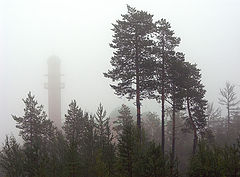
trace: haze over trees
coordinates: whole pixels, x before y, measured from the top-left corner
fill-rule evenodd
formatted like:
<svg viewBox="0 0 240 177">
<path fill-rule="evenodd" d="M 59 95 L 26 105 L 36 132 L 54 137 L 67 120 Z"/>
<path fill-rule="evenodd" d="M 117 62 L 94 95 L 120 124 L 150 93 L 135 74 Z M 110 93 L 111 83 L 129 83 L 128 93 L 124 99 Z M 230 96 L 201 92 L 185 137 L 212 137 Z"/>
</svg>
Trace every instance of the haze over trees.
<svg viewBox="0 0 240 177">
<path fill-rule="evenodd" d="M 205 92 L 204 87 L 201 82 L 201 76 L 200 71 L 196 66 L 185 61 L 184 53 L 176 52 L 175 49 L 180 43 L 180 38 L 174 36 L 174 32 L 171 28 L 171 24 L 164 19 L 154 22 L 153 23 L 152 16 L 154 16 L 143 11 L 139 11 L 129 6 L 127 15 L 122 15 L 122 21 L 118 20 L 117 25 L 113 25 L 114 29 L 113 44 L 109 45 L 115 49 L 111 62 L 113 69 L 104 74 L 105 77 L 110 78 L 116 85 L 111 85 L 117 95 L 122 96 L 127 95 L 127 99 L 132 99 L 135 95 L 136 99 L 137 115 L 137 123 L 139 131 L 141 131 L 140 99 L 147 98 L 154 98 L 161 103 L 161 119 L 162 130 L 161 137 L 162 152 L 164 155 L 165 139 L 165 102 L 171 98 L 173 110 L 173 124 L 175 124 L 175 118 L 176 109 L 180 109 L 182 107 L 184 98 L 186 100 L 189 117 L 188 122 L 194 132 L 193 154 L 195 153 L 198 135 L 197 134 L 205 125 L 205 117 L 204 113 L 206 108 L 207 103 L 204 99 Z M 172 154 L 174 154 L 175 140 L 175 125 L 173 127 Z M 139 136 L 141 142 L 141 132 Z M 132 45 L 135 47 L 130 47 Z"/>
<path fill-rule="evenodd" d="M 114 49 L 113 55 L 110 62 L 112 66 L 103 76 L 112 80 L 111 86 L 117 96 L 135 99 L 137 114 L 133 115 L 129 107 L 122 104 L 117 114 L 110 118 L 101 103 L 94 114 L 83 111 L 74 100 L 70 102 L 61 131 L 55 127 L 52 121 L 48 119 L 43 106 L 38 104 L 33 95 L 29 92 L 26 99 L 22 99 L 25 105 L 23 116 L 11 116 L 16 122 L 16 126 L 23 141 L 20 145 L 14 136 L 7 136 L 0 153 L 0 167 L 5 176 L 12 177 L 131 177 L 139 177 L 210 176 L 216 176 L 220 177 L 229 176 L 240 176 L 240 143 L 238 138 L 240 125 L 240 113 L 237 107 L 239 103 L 234 85 L 227 82 L 225 88 L 220 90 L 219 103 L 227 108 L 227 117 L 223 115 L 219 108 L 215 108 L 213 104 L 209 104 L 205 98 L 206 91 L 202 81 L 201 71 L 196 64 L 188 62 L 183 52 L 177 51 L 177 48 L 180 44 L 180 38 L 176 36 L 169 22 L 165 19 L 154 21 L 152 14 L 127 6 L 127 13 L 122 15 L 120 20 L 113 24 L 113 39 L 110 47 Z M 142 100 L 153 99 L 158 101 L 161 115 L 150 112 L 141 114 Z"/>
</svg>

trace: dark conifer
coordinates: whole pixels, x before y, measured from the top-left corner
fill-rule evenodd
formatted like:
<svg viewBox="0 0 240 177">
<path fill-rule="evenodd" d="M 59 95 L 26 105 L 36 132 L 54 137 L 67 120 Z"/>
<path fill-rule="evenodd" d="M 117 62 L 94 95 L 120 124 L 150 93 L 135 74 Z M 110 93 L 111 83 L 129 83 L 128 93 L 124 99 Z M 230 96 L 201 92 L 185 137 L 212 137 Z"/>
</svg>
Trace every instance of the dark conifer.
<svg viewBox="0 0 240 177">
<path fill-rule="evenodd" d="M 178 46 L 180 42 L 180 38 L 174 36 L 174 32 L 171 28 L 171 27 L 170 23 L 165 20 L 167 19 L 160 19 L 162 20 L 156 22 L 155 25 L 155 30 L 153 34 L 154 34 L 155 43 L 154 52 L 153 52 L 155 60 L 155 73 L 156 77 L 154 85 L 152 85 L 152 90 L 153 88 L 156 92 L 156 93 L 154 97 L 158 100 L 157 101 L 161 102 L 162 118 L 161 116 L 162 122 L 162 152 L 164 155 L 165 139 L 165 133 L 164 129 L 165 123 L 165 103 L 167 96 L 169 93 L 169 88 L 168 90 L 169 82 L 168 74 L 169 64 L 170 60 L 173 58 L 174 52 L 175 54 L 174 49 Z"/>
<path fill-rule="evenodd" d="M 11 137 L 6 136 L 5 142 L 1 150 L 0 155 L 0 164 L 1 168 L 6 176 L 11 177 L 23 177 L 26 175 L 24 167 L 24 162 L 25 158 L 24 153 L 20 145 L 20 144 L 17 143 L 15 138 L 13 137 L 15 136 L 9 136 Z"/>
<path fill-rule="evenodd" d="M 118 168 L 118 173 L 124 175 L 122 176 L 132 177 L 133 175 L 134 157 L 135 137 L 133 121 L 130 111 L 130 110 L 126 105 L 122 105 L 121 109 L 119 111 L 120 115 L 118 117 L 117 121 L 115 122 L 115 126 L 117 127 L 119 131 L 117 148 Z"/>
<path fill-rule="evenodd" d="M 24 112 L 24 116 L 21 117 L 13 116 L 13 118 L 17 123 L 16 127 L 20 129 L 20 136 L 23 138 L 24 142 L 25 164 L 25 168 L 26 176 L 41 176 L 47 174 L 47 166 L 46 162 L 47 162 L 49 158 L 48 154 L 46 154 L 46 150 L 48 147 L 46 143 L 50 141 L 53 135 L 56 128 L 54 128 L 51 121 L 47 120 L 47 115 L 43 110 L 43 106 L 38 104 L 34 97 L 29 91 L 28 97 L 23 101 L 25 104 Z"/>
<path fill-rule="evenodd" d="M 65 115 L 65 120 L 63 128 L 66 138 L 68 145 L 68 167 L 69 175 L 76 177 L 80 174 L 80 166 L 81 168 L 80 159 L 80 152 L 82 148 L 82 141 L 84 134 L 84 125 L 83 112 L 77 105 L 75 100 L 70 103 L 69 107 L 68 114 Z"/>
<path fill-rule="evenodd" d="M 198 138 L 198 134 L 205 129 L 206 125 L 206 114 L 207 102 L 204 97 L 205 97 L 206 89 L 205 91 L 204 86 L 201 81 L 201 76 L 200 71 L 196 66 L 196 64 L 190 64 L 189 62 L 185 62 L 185 68 L 184 72 L 185 78 L 182 83 L 183 84 L 182 86 L 185 91 L 186 104 L 187 106 L 188 118 L 187 120 L 188 124 L 193 131 L 194 135 L 193 146 L 193 154 L 195 154 L 197 146 Z"/>
<path fill-rule="evenodd" d="M 101 104 L 100 104 L 97 110 L 95 117 L 96 123 L 95 122 L 96 128 L 96 142 L 98 151 L 97 154 L 97 161 L 104 170 L 101 171 L 104 171 L 100 174 L 102 174 L 106 177 L 113 176 L 114 172 L 115 155 L 115 151 L 113 143 L 113 135 L 110 128 L 109 122 L 109 118 L 106 117 L 106 112 Z"/>
<path fill-rule="evenodd" d="M 127 6 L 128 11 L 127 14 L 122 15 L 122 19 L 116 21 L 116 24 L 113 24 L 114 28 L 113 29 L 114 34 L 112 43 L 109 45 L 114 49 L 115 49 L 113 57 L 111 59 L 111 65 L 114 67 L 106 73 L 104 73 L 104 77 L 111 78 L 113 82 L 117 83 L 110 86 L 115 90 L 115 94 L 119 96 L 124 96 L 126 95 L 128 99 L 136 98 L 137 116 L 137 124 L 140 134 L 141 126 L 141 113 L 140 109 L 141 105 L 140 100 L 144 98 L 147 95 L 146 82 L 151 75 L 148 73 L 152 70 L 149 70 L 149 65 L 151 65 L 150 57 L 151 57 L 152 42 L 150 39 L 150 35 L 153 29 L 152 15 L 144 11 L 139 11 L 134 8 Z"/>
</svg>

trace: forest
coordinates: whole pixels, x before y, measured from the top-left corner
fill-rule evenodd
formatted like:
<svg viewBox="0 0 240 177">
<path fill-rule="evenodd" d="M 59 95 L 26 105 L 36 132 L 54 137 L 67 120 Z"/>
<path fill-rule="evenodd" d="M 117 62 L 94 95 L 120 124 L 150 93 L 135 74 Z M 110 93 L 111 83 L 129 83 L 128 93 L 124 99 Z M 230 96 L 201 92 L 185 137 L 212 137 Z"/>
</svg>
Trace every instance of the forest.
<svg viewBox="0 0 240 177">
<path fill-rule="evenodd" d="M 95 113 L 84 112 L 74 99 L 69 105 L 62 128 L 57 128 L 44 111 L 43 105 L 39 104 L 34 95 L 30 91 L 23 101 L 25 107 L 23 116 L 12 116 L 23 142 L 18 142 L 13 135 L 7 136 L 0 152 L 0 169 L 4 177 L 181 177 L 240 177 L 240 141 L 239 137 L 240 117 L 239 101 L 237 97 L 236 86 L 229 82 L 217 92 L 218 96 L 218 103 L 223 109 L 207 101 L 205 97 L 206 91 L 202 79 L 201 71 L 195 63 L 188 62 L 184 53 L 178 50 L 181 39 L 175 35 L 170 23 L 165 19 L 153 21 L 153 15 L 145 11 L 135 9 L 127 4 L 127 13 L 122 15 L 120 19 L 112 24 L 113 37 L 110 47 L 114 50 L 110 63 L 112 68 L 103 73 L 103 77 L 112 81 L 110 86 L 118 97 L 125 97 L 130 100 L 134 100 L 135 109 L 122 104 L 114 115 L 108 116 L 101 102 Z M 148 99 L 156 100 L 162 115 L 152 112 L 142 113 L 142 101 Z"/>
</svg>

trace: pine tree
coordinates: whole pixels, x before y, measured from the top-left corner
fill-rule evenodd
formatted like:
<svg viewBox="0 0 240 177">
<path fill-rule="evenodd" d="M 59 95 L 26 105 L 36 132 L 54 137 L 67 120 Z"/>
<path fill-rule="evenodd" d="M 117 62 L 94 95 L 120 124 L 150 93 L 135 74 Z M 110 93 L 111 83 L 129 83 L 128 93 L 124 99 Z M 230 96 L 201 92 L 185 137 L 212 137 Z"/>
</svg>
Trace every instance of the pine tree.
<svg viewBox="0 0 240 177">
<path fill-rule="evenodd" d="M 32 176 L 30 177 L 38 176 L 42 176 L 47 173 L 47 165 L 46 163 L 48 159 L 46 152 L 47 147 L 45 143 L 52 140 L 48 139 L 52 133 L 53 135 L 55 128 L 54 128 L 51 121 L 47 120 L 47 115 L 43 110 L 43 106 L 38 104 L 31 92 L 29 92 L 28 97 L 23 101 L 25 104 L 24 112 L 24 116 L 22 117 L 13 116 L 13 118 L 17 123 L 16 127 L 20 130 L 20 135 L 24 141 L 24 148 L 23 150 L 25 154 L 26 159 L 25 160 L 25 168 L 26 176 Z"/>
<path fill-rule="evenodd" d="M 178 46 L 180 42 L 180 38 L 174 36 L 174 32 L 175 31 L 171 30 L 171 26 L 170 23 L 165 20 L 167 19 L 160 19 L 162 20 L 156 22 L 155 25 L 154 35 L 155 41 L 154 50 L 155 66 L 154 64 L 156 79 L 152 88 L 152 89 L 156 90 L 156 93 L 154 97 L 158 100 L 157 101 L 161 102 L 162 115 L 161 120 L 162 118 L 162 152 L 164 155 L 165 139 L 165 133 L 164 129 L 165 123 L 165 104 L 166 98 L 169 93 L 168 86 L 169 83 L 168 78 L 169 80 L 168 75 L 169 63 L 173 57 L 171 57 L 175 54 L 174 49 Z"/>
<path fill-rule="evenodd" d="M 39 106 L 37 102 L 31 94 L 29 91 L 28 96 L 25 100 L 22 101 L 24 102 L 26 107 L 24 109 L 24 116 L 22 117 L 13 116 L 13 118 L 17 123 L 16 127 L 19 129 L 20 129 L 20 135 L 26 143 L 33 147 L 35 142 L 33 141 L 36 141 L 41 138 L 41 136 L 45 134 L 44 128 L 45 123 L 48 121 L 46 113 L 43 110 L 43 106 L 41 105 Z"/>
<path fill-rule="evenodd" d="M 63 128 L 66 138 L 68 145 L 68 158 L 69 174 L 70 176 L 75 177 L 79 175 L 80 173 L 80 168 L 81 166 L 79 156 L 80 158 L 80 151 L 82 148 L 80 145 L 82 140 L 84 136 L 84 126 L 83 112 L 77 105 L 76 101 L 75 100 L 70 103 L 69 107 L 68 114 L 65 115 L 65 120 Z"/>
<path fill-rule="evenodd" d="M 184 75 L 185 78 L 182 83 L 183 84 L 182 86 L 185 90 L 185 97 L 187 106 L 188 118 L 187 120 L 188 124 L 193 131 L 194 135 L 193 144 L 193 154 L 195 154 L 197 146 L 198 138 L 198 133 L 205 130 L 206 125 L 206 115 L 207 101 L 204 99 L 206 91 L 204 88 L 204 86 L 201 82 L 201 76 L 200 71 L 201 70 L 197 69 L 196 64 L 191 64 L 187 62 L 185 62 L 185 66 Z"/>
<path fill-rule="evenodd" d="M 149 66 L 153 63 L 150 59 L 151 56 L 152 40 L 150 40 L 150 35 L 153 29 L 152 15 L 144 11 L 139 11 L 134 8 L 127 6 L 128 11 L 127 14 L 122 15 L 122 19 L 116 21 L 116 24 L 113 24 L 114 39 L 110 45 L 113 49 L 115 49 L 113 57 L 111 59 L 111 64 L 114 68 L 103 75 L 106 77 L 111 78 L 113 82 L 117 82 L 116 85 L 112 84 L 111 87 L 115 90 L 115 94 L 119 96 L 124 96 L 126 95 L 128 99 L 132 99 L 136 96 L 137 118 L 137 124 L 139 132 L 139 137 L 141 141 L 141 110 L 140 112 L 141 104 L 140 102 L 148 93 L 146 81 L 153 76 L 150 74 L 152 71 Z"/>
<path fill-rule="evenodd" d="M 182 75 L 182 73 L 184 69 L 184 54 L 182 53 L 177 52 L 172 58 L 173 59 L 169 60 L 168 69 L 169 95 L 171 102 L 168 102 L 171 104 L 172 110 L 172 149 L 171 153 L 172 157 L 171 160 L 174 161 L 175 155 L 175 139 L 176 129 L 175 131 L 176 123 L 176 113 L 181 110 L 183 109 L 184 95 L 184 91 L 182 87 L 181 86 L 181 82 L 182 82 L 184 78 Z"/>
</svg>

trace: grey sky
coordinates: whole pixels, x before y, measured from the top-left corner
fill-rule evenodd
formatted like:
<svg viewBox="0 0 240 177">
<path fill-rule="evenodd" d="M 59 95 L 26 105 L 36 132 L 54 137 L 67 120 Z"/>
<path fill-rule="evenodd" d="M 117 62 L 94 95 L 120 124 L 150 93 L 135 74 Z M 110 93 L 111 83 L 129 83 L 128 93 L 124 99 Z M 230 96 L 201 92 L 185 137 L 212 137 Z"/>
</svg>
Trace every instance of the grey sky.
<svg viewBox="0 0 240 177">
<path fill-rule="evenodd" d="M 32 91 L 36 96 L 39 103 L 43 104 L 47 111 L 47 92 L 42 85 L 48 80 L 44 75 L 47 71 L 47 58 L 53 54 L 59 56 L 62 61 L 62 79 L 66 87 L 62 90 L 63 108 L 63 115 L 66 111 L 67 106 L 72 99 L 76 99 L 79 105 L 85 110 L 94 112 L 101 101 L 108 112 L 123 103 L 133 105 L 125 99 L 119 99 L 113 94 L 113 90 L 109 86 L 110 80 L 104 78 L 102 73 L 111 68 L 109 61 L 112 55 L 112 50 L 108 45 L 112 39 L 111 23 L 115 23 L 117 19 L 121 18 L 121 14 L 126 13 L 126 3 L 140 10 L 145 10 L 154 15 L 154 19 L 166 18 L 171 24 L 177 36 L 181 37 L 182 41 L 178 50 L 184 52 L 188 61 L 195 62 L 202 71 L 203 81 L 206 86 L 208 100 L 216 102 L 219 94 L 219 88 L 223 87 L 227 80 L 235 84 L 240 84 L 239 78 L 240 74 L 240 49 L 239 45 L 240 37 L 240 1 L 236 0 L 147 0 L 106 0 L 102 1 L 96 0 L 81 1 L 73 0 L 0 0 L 0 81 L 1 85 L 0 100 L 0 142 L 6 133 L 15 132 L 15 122 L 11 119 L 11 114 L 22 115 L 24 106 L 21 99 L 26 97 L 27 91 Z M 143 105 L 143 110 L 159 111 L 160 106 L 147 100 Z"/>
</svg>

